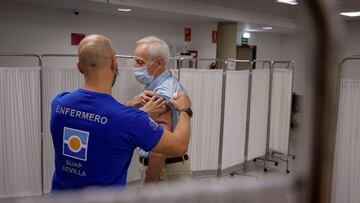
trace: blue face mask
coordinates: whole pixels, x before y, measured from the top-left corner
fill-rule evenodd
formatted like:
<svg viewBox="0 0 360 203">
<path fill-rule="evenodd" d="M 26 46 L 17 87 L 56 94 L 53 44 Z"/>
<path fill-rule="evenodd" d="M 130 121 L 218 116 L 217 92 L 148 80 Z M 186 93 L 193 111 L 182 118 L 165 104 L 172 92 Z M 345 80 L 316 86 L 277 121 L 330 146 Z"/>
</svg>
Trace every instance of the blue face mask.
<svg viewBox="0 0 360 203">
<path fill-rule="evenodd" d="M 138 67 L 140 68 L 135 68 L 135 72 L 134 73 L 135 79 L 137 79 L 141 84 L 148 85 L 152 83 L 154 79 L 154 77 L 150 75 L 149 75 L 148 71 L 146 67 Z"/>
</svg>

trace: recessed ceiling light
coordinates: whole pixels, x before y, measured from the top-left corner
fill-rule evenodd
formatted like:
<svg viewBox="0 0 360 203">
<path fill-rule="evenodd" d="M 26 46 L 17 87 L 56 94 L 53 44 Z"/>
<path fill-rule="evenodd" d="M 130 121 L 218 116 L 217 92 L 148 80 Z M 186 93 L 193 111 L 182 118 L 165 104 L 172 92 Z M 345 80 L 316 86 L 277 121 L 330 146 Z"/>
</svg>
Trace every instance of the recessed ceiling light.
<svg viewBox="0 0 360 203">
<path fill-rule="evenodd" d="M 117 10 L 121 12 L 130 12 L 133 10 L 129 8 L 118 8 Z"/>
<path fill-rule="evenodd" d="M 270 26 L 265 26 L 267 27 L 263 27 L 261 28 L 265 30 L 269 30 L 274 29 Z"/>
<path fill-rule="evenodd" d="M 244 32 L 246 33 L 243 33 L 242 37 L 245 38 L 249 39 L 250 37 L 250 33 L 248 32 Z"/>
<path fill-rule="evenodd" d="M 360 16 L 360 11 L 355 11 L 357 12 L 341 12 L 340 14 L 344 16 L 353 17 L 355 17 Z"/>
<path fill-rule="evenodd" d="M 292 5 L 298 5 L 298 4 L 297 0 L 277 0 L 278 3 L 284 3 Z"/>
</svg>

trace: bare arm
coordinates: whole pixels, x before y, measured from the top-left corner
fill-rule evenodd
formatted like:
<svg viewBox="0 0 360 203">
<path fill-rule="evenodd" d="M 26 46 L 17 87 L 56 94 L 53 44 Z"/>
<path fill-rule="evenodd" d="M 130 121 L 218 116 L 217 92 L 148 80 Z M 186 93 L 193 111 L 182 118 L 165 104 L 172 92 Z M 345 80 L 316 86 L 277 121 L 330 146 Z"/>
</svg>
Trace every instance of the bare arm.
<svg viewBox="0 0 360 203">
<path fill-rule="evenodd" d="M 160 177 L 162 171 L 164 167 L 165 163 L 166 156 L 163 154 L 158 153 L 154 152 L 151 152 L 148 165 L 146 170 L 145 183 L 153 183 L 158 181 Z"/>
<path fill-rule="evenodd" d="M 165 161 L 166 157 L 164 154 L 153 152 L 151 152 L 148 165 L 146 172 L 145 183 L 149 183 L 156 182 L 158 181 L 165 164 Z M 164 128 L 164 129 L 171 130 L 172 122 L 172 112 L 169 110 L 158 118 L 158 119 L 154 120 Z"/>
<path fill-rule="evenodd" d="M 184 112 L 180 112 L 179 120 L 175 129 L 173 133 L 168 130 L 164 129 L 164 132 L 158 143 L 152 151 L 155 152 L 171 155 L 180 156 L 186 153 L 188 145 L 190 138 L 191 127 L 190 118 L 188 114 Z M 184 93 L 180 93 L 175 99 L 171 101 L 177 110 L 178 109 L 191 108 L 191 102 L 188 96 Z"/>
</svg>

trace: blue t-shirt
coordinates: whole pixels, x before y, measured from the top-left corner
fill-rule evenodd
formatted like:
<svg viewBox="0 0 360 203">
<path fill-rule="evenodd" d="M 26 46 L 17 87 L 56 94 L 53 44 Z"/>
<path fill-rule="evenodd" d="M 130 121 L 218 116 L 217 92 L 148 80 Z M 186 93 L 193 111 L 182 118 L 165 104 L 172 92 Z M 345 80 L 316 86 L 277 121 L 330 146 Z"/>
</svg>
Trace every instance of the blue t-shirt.
<svg viewBox="0 0 360 203">
<path fill-rule="evenodd" d="M 116 101 L 111 95 L 94 92 L 78 88 L 75 92 L 58 94 L 52 103 L 50 127 L 55 151 L 55 170 L 52 183 L 52 191 L 81 188 L 88 186 L 125 186 L 128 168 L 135 148 L 138 147 L 151 151 L 156 145 L 162 136 L 164 130 L 149 117 L 148 114 L 133 107 L 128 107 Z"/>
</svg>

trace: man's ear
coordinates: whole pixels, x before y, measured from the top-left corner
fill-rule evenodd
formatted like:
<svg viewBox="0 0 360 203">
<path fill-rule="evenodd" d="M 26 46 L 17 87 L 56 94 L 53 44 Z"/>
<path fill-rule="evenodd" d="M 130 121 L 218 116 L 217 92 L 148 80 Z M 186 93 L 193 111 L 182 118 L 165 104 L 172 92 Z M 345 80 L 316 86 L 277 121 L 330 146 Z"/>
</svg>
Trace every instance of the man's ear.
<svg viewBox="0 0 360 203">
<path fill-rule="evenodd" d="M 80 73 L 83 74 L 84 74 L 84 72 L 81 67 L 78 61 L 77 63 L 77 67 Z"/>
<path fill-rule="evenodd" d="M 111 65 L 111 69 L 114 73 L 116 71 L 117 67 L 117 62 L 115 56 L 112 58 Z"/>
<path fill-rule="evenodd" d="M 161 67 L 162 66 L 165 64 L 163 59 L 162 58 L 158 58 L 157 63 L 157 65 Z"/>
</svg>

